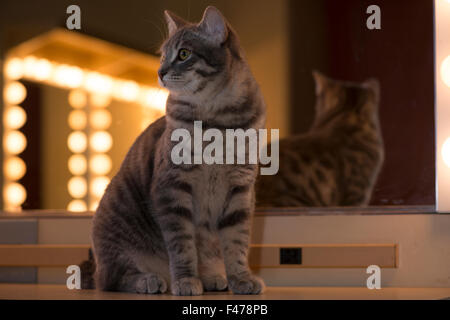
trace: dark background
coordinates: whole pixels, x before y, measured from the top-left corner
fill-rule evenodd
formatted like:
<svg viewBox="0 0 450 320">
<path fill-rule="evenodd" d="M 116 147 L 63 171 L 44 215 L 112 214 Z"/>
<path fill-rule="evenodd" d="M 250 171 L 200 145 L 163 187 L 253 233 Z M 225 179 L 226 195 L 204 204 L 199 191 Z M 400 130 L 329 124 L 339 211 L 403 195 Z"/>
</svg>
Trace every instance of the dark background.
<svg viewBox="0 0 450 320">
<path fill-rule="evenodd" d="M 435 200 L 434 82 L 433 19 L 433 0 L 393 0 L 379 1 L 351 0 L 340 1 L 326 0 L 282 0 L 286 8 L 286 31 L 288 38 L 286 61 L 289 68 L 288 100 L 290 113 L 289 131 L 294 134 L 305 132 L 311 124 L 314 114 L 314 86 L 311 75 L 311 69 L 317 69 L 332 77 L 346 80 L 361 81 L 371 77 L 377 78 L 381 85 L 381 99 L 380 114 L 385 146 L 385 162 L 375 188 L 371 205 L 432 205 Z M 7 49 L 55 27 L 65 27 L 67 5 L 76 4 L 81 7 L 82 32 L 109 41 L 149 53 L 156 53 L 165 35 L 164 9 L 170 9 L 188 20 L 199 21 L 206 5 L 215 5 L 226 14 L 236 10 L 245 10 L 248 20 L 247 28 L 252 30 L 263 24 L 270 24 L 270 6 L 264 4 L 273 0 L 213 0 L 171 0 L 85 1 L 46 0 L 42 1 L 2 0 L 0 4 L 0 55 L 2 59 Z M 365 8 L 375 3 L 381 7 L 381 30 L 369 30 L 365 28 L 367 16 Z M 256 37 L 241 25 L 236 30 L 246 39 L 242 45 L 257 45 L 266 36 L 263 32 Z M 234 18 L 228 17 L 232 25 Z"/>
</svg>

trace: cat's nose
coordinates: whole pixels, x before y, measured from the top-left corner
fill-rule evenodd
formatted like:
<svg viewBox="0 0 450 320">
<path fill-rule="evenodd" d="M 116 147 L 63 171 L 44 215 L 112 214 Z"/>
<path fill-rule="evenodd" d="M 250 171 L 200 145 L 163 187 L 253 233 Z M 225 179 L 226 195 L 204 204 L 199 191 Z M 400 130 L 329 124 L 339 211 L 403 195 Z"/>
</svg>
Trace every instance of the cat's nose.
<svg viewBox="0 0 450 320">
<path fill-rule="evenodd" d="M 158 74 L 160 79 L 163 80 L 164 76 L 168 73 L 167 69 L 160 69 L 159 71 L 158 69 Z"/>
</svg>

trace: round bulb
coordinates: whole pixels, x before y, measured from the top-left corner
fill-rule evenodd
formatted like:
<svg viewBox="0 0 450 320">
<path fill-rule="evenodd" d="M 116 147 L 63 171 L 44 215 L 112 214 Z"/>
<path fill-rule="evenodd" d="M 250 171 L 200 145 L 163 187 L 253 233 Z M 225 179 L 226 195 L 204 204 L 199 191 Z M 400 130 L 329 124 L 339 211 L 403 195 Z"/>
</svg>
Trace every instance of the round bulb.
<svg viewBox="0 0 450 320">
<path fill-rule="evenodd" d="M 78 110 L 75 110 L 71 111 L 68 118 L 68 122 L 71 129 L 76 130 L 82 130 L 86 127 L 87 119 L 86 114 L 84 111 Z"/>
<path fill-rule="evenodd" d="M 87 206 L 85 201 L 81 200 L 73 200 L 68 204 L 67 209 L 68 211 L 77 212 L 82 212 L 87 211 Z"/>
<path fill-rule="evenodd" d="M 441 74 L 441 78 L 444 83 L 449 87 L 450 87 L 450 56 L 449 54 L 443 61 L 441 65 L 441 70 L 440 68 Z"/>
<path fill-rule="evenodd" d="M 90 95 L 90 101 L 93 107 L 99 108 L 103 108 L 110 104 L 112 99 L 111 98 L 109 95 L 103 94 L 94 93 Z"/>
<path fill-rule="evenodd" d="M 85 151 L 87 147 L 87 139 L 85 133 L 79 131 L 75 131 L 70 134 L 68 138 L 68 146 L 71 151 L 75 153 L 81 153 Z"/>
<path fill-rule="evenodd" d="M 108 132 L 104 131 L 98 131 L 93 134 L 90 138 L 90 145 L 93 150 L 97 152 L 103 153 L 108 151 L 111 149 L 113 141 L 111 136 Z"/>
<path fill-rule="evenodd" d="M 107 177 L 103 176 L 101 177 L 97 177 L 92 180 L 91 185 L 91 191 L 92 195 L 98 198 L 100 198 L 103 196 L 104 192 L 110 181 L 111 180 Z"/>
<path fill-rule="evenodd" d="M 85 178 L 83 177 L 73 177 L 69 180 L 68 185 L 68 190 L 70 195 L 74 198 L 81 198 L 85 196 L 87 192 L 87 183 Z"/>
<path fill-rule="evenodd" d="M 27 92 L 25 87 L 22 83 L 15 81 L 11 82 L 5 86 L 4 91 L 4 97 L 7 103 L 12 104 L 19 104 L 25 100 Z"/>
<path fill-rule="evenodd" d="M 18 131 L 9 131 L 4 137 L 4 147 L 7 152 L 11 154 L 18 154 L 22 153 L 25 149 L 27 145 L 27 141 L 25 136 L 24 136 L 22 132 Z"/>
<path fill-rule="evenodd" d="M 5 127 L 12 129 L 18 129 L 22 127 L 25 123 L 27 119 L 27 117 L 26 113 L 23 108 L 22 108 L 18 106 L 12 106 L 7 108 L 4 117 L 4 121 Z"/>
<path fill-rule="evenodd" d="M 25 189 L 21 184 L 14 182 L 6 185 L 4 189 L 4 198 L 7 205 L 11 206 L 15 206 L 17 207 L 21 205 L 25 202 L 27 194 Z"/>
<path fill-rule="evenodd" d="M 76 154 L 78 155 L 73 155 L 69 158 L 68 163 L 68 167 L 71 174 L 76 175 L 82 175 L 86 173 L 87 169 L 87 163 L 86 158 L 84 155 Z"/>
<path fill-rule="evenodd" d="M 70 91 L 68 98 L 69 102 L 69 104 L 74 108 L 82 108 L 86 105 L 87 99 L 86 94 L 84 91 L 77 89 Z"/>
<path fill-rule="evenodd" d="M 16 80 L 21 78 L 23 75 L 23 63 L 21 59 L 17 58 L 12 58 L 7 61 L 5 65 L 5 73 L 6 77 L 12 80 Z"/>
<path fill-rule="evenodd" d="M 84 85 L 85 89 L 91 92 L 102 94 L 106 94 L 107 95 L 111 93 L 113 85 L 112 79 L 108 76 L 102 75 L 96 72 L 92 72 L 88 74 L 87 73 L 86 79 Z"/>
<path fill-rule="evenodd" d="M 446 139 L 442 147 L 442 148 L 441 152 L 444 163 L 449 167 L 450 167 L 450 137 Z"/>
<path fill-rule="evenodd" d="M 17 157 L 12 157 L 7 159 L 4 163 L 4 173 L 7 179 L 16 181 L 19 180 L 25 175 L 26 171 L 26 165 L 24 161 L 21 158 Z"/>
<path fill-rule="evenodd" d="M 110 127 L 112 120 L 111 113 L 105 110 L 95 110 L 91 112 L 90 117 L 90 124 L 93 129 L 100 130 L 104 130 Z"/>
<path fill-rule="evenodd" d="M 52 71 L 52 66 L 50 62 L 48 60 L 44 59 L 39 59 L 36 63 L 34 67 L 34 78 L 41 81 L 49 79 L 51 75 Z"/>
<path fill-rule="evenodd" d="M 99 155 L 94 155 L 90 160 L 89 165 L 90 169 L 94 174 L 99 175 L 105 175 L 109 173 L 111 171 L 112 167 L 112 162 L 111 158 L 107 155 L 103 154 L 97 154 Z"/>
</svg>

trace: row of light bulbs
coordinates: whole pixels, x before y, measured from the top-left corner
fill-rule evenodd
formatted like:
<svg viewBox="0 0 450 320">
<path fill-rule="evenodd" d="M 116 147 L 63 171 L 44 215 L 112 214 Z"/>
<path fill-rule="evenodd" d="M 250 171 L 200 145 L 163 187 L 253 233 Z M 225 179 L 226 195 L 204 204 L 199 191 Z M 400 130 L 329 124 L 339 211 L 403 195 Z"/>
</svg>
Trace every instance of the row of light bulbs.
<svg viewBox="0 0 450 320">
<path fill-rule="evenodd" d="M 106 131 L 111 124 L 112 120 L 111 113 L 105 108 L 111 100 L 105 99 L 101 101 L 93 95 L 90 97 L 92 108 L 87 108 L 87 94 L 81 90 L 74 90 L 69 93 L 69 103 L 73 110 L 69 113 L 68 120 L 69 127 L 73 130 L 68 137 L 67 143 L 70 150 L 73 154 L 69 159 L 68 164 L 69 170 L 73 176 L 69 180 L 67 185 L 69 193 L 73 199 L 68 205 L 67 209 L 70 211 L 85 211 L 90 210 L 95 211 L 107 185 L 108 185 L 110 180 L 106 175 L 112 170 L 112 160 L 106 153 L 111 149 L 113 142 L 112 136 Z M 89 186 L 86 176 L 89 172 L 90 181 Z M 85 156 L 88 151 L 88 157 Z"/>
<path fill-rule="evenodd" d="M 4 187 L 3 192 L 4 206 L 6 210 L 13 211 L 19 210 L 25 201 L 27 196 L 27 192 L 23 185 L 18 182 L 25 174 L 27 170 L 26 164 L 19 156 L 25 149 L 27 145 L 27 140 L 24 134 L 19 130 L 25 125 L 27 118 L 25 110 L 19 105 L 25 100 L 27 93 L 25 86 L 21 83 L 17 81 L 11 81 L 5 78 L 6 82 L 3 94 L 5 102 L 4 116 L 3 120 L 4 128 L 3 146 L 4 152 L 3 173 L 4 171 Z"/>
<path fill-rule="evenodd" d="M 113 118 L 107 108 L 113 98 L 120 101 L 135 102 L 159 114 L 164 112 L 168 94 L 166 90 L 139 84 L 133 81 L 121 79 L 89 70 L 83 69 L 73 65 L 62 64 L 33 56 L 28 56 L 23 58 L 17 57 L 7 58 L 3 69 L 6 82 L 4 89 L 5 108 L 4 115 L 4 143 L 5 159 L 4 163 L 5 181 L 4 189 L 5 209 L 10 210 L 19 210 L 26 199 L 26 189 L 17 182 L 26 174 L 26 164 L 18 155 L 26 148 L 27 140 L 23 133 L 18 130 L 26 123 L 26 113 L 19 105 L 26 97 L 26 89 L 18 80 L 22 78 L 55 86 L 70 89 L 69 100 L 72 109 L 68 117 L 68 123 L 72 131 L 68 137 L 67 142 L 68 147 L 73 154 L 68 161 L 68 168 L 73 176 L 69 180 L 67 185 L 69 193 L 73 199 L 68 205 L 68 210 L 77 211 L 95 210 L 109 180 L 107 174 L 112 170 L 112 160 L 106 153 L 112 148 L 113 140 L 108 130 Z M 89 99 L 89 112 L 86 108 Z M 88 187 L 87 176 L 90 182 Z"/>
<path fill-rule="evenodd" d="M 4 71 L 7 78 L 14 80 L 24 78 L 41 82 L 46 82 L 52 85 L 65 88 L 72 89 L 80 88 L 95 95 L 94 102 L 113 98 L 122 101 L 139 103 L 144 106 L 164 112 L 166 102 L 168 95 L 167 91 L 159 88 L 142 85 L 134 81 L 116 78 L 105 74 L 80 68 L 76 66 L 56 63 L 43 58 L 39 58 L 32 56 L 28 56 L 22 59 L 18 57 L 11 58 L 6 61 Z"/>
</svg>

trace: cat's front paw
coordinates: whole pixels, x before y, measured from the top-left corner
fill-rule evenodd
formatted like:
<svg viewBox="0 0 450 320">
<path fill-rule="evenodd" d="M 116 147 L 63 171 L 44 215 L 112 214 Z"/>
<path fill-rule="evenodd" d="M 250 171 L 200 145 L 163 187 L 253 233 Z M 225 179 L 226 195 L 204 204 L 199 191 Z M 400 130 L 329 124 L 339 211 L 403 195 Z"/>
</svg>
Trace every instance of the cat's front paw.
<svg viewBox="0 0 450 320">
<path fill-rule="evenodd" d="M 203 292 L 203 288 L 202 283 L 199 278 L 191 277 L 186 277 L 188 278 L 183 278 L 173 281 L 171 286 L 171 290 L 173 295 L 182 296 L 186 296 L 201 295 Z"/>
<path fill-rule="evenodd" d="M 228 283 L 227 284 L 227 279 L 222 275 L 213 275 L 209 276 L 202 276 L 201 278 L 205 291 L 223 291 L 228 288 L 227 287 Z"/>
<path fill-rule="evenodd" d="M 260 278 L 256 276 L 252 275 L 247 275 L 245 276 L 230 276 L 228 279 L 229 286 L 233 293 L 238 294 L 258 294 L 262 293 L 265 287 L 264 281 Z"/>
<path fill-rule="evenodd" d="M 136 285 L 136 292 L 139 293 L 147 293 L 151 294 L 164 293 L 167 291 L 167 284 L 165 280 L 160 276 L 156 274 L 148 273 L 149 274 L 144 274 L 137 280 Z"/>
</svg>

